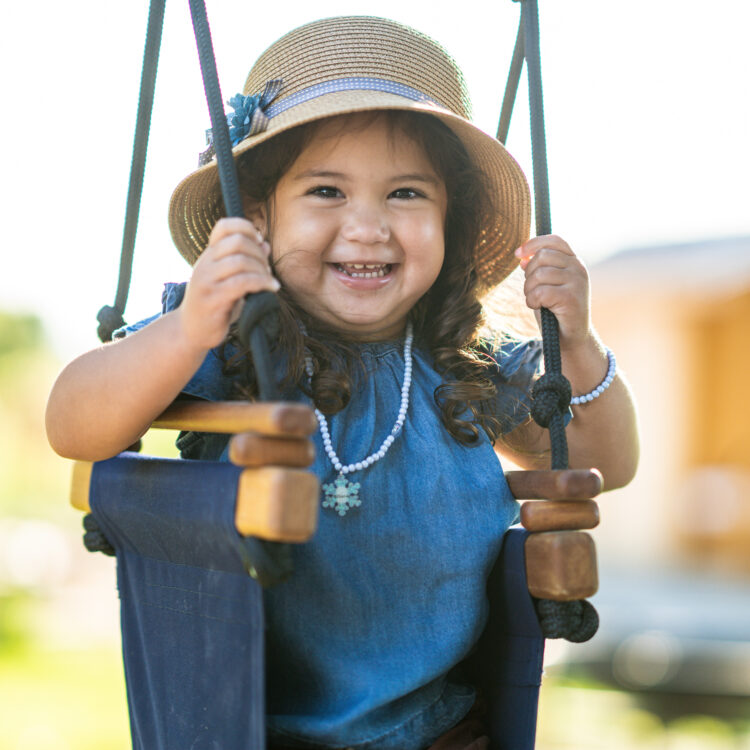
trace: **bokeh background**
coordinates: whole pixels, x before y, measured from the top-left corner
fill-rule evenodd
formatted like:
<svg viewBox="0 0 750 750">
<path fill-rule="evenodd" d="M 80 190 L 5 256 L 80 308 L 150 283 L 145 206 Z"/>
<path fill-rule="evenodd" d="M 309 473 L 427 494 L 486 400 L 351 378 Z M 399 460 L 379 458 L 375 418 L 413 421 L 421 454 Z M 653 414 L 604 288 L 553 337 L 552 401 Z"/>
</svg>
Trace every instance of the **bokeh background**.
<svg viewBox="0 0 750 750">
<path fill-rule="evenodd" d="M 744 0 L 714 4 L 692 0 L 540 0 L 543 70 L 554 231 L 564 236 L 591 268 L 595 322 L 636 389 L 644 438 L 640 474 L 628 488 L 601 497 L 602 525 L 595 533 L 601 562 L 600 633 L 584 647 L 550 642 L 540 711 L 539 748 L 750 748 L 750 409 L 745 374 L 750 366 L 750 205 L 749 4 Z M 57 371 L 73 356 L 97 344 L 95 313 L 114 298 L 148 3 L 41 0 L 10 5 L 4 12 L 2 158 L 3 215 L 6 234 L 0 287 L 0 750 L 125 750 L 129 745 L 112 561 L 81 548 L 78 514 L 67 507 L 70 466 L 50 452 L 43 432 L 44 403 Z M 521 8 L 510 0 L 449 2 L 336 0 L 321 5 L 208 0 L 208 11 L 225 99 L 240 90 L 253 59 L 284 31 L 315 18 L 348 13 L 382 15 L 410 24 L 443 42 L 465 72 L 479 126 L 494 134 Z M 157 309 L 162 282 L 186 279 L 190 271 L 172 246 L 165 221 L 170 190 L 194 167 L 209 123 L 186 3 L 169 2 L 167 10 L 132 288 L 126 318 L 134 322 Z M 507 144 L 530 174 L 527 102 L 524 78 Z M 152 448 L 168 453 L 169 435 Z"/>
</svg>

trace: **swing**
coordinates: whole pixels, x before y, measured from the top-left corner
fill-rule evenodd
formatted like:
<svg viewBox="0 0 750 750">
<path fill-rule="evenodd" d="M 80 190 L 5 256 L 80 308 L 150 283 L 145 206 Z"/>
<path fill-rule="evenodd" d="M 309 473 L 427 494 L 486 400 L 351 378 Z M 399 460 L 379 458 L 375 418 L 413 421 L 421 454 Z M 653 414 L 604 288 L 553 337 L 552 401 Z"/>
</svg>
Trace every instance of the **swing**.
<svg viewBox="0 0 750 750">
<path fill-rule="evenodd" d="M 89 526 L 88 548 L 103 549 L 102 535 L 116 549 L 125 672 L 134 748 L 265 748 L 262 582 L 271 585 L 290 571 L 258 548 L 260 538 L 276 552 L 283 542 L 301 543 L 314 534 L 319 491 L 315 477 L 300 470 L 296 483 L 277 482 L 279 469 L 242 467 L 255 459 L 242 451 L 248 436 L 269 433 L 280 440 L 279 422 L 287 422 L 283 434 L 295 439 L 314 427 L 298 405 L 230 403 L 178 405 L 155 421 L 154 428 L 188 428 L 205 432 L 244 430 L 230 438 L 233 463 L 151 458 L 130 452 L 97 464 L 75 462 L 71 500 L 75 507 L 93 514 L 96 524 Z M 515 497 L 532 498 L 521 507 L 523 527 L 507 531 L 498 561 L 489 580 L 490 620 L 475 652 L 464 667 L 485 698 L 492 746 L 502 750 L 532 750 L 534 742 L 545 637 L 589 638 L 596 626 L 589 621 L 572 634 L 560 612 L 546 612 L 541 622 L 532 598 L 575 606 L 598 589 L 593 539 L 580 529 L 596 526 L 599 512 L 592 499 L 601 489 L 601 476 L 593 470 L 508 472 L 507 480 Z"/>
<path fill-rule="evenodd" d="M 293 573 L 289 545 L 303 543 L 315 533 L 319 492 L 317 479 L 302 468 L 310 463 L 301 447 L 318 426 L 309 407 L 278 402 L 268 355 L 267 337 L 274 335 L 274 295 L 266 293 L 247 298 L 239 330 L 251 349 L 259 383 L 259 403 L 177 401 L 151 427 L 229 435 L 230 463 L 154 458 L 129 451 L 107 461 L 74 464 L 71 503 L 89 514 L 84 518 L 86 547 L 116 555 L 126 681 L 134 748 L 265 748 L 264 631 L 262 587 L 274 585 Z M 551 429 L 552 471 L 511 471 L 505 474 L 512 494 L 523 501 L 520 528 L 511 528 L 505 535 L 499 559 L 489 579 L 490 619 L 477 647 L 461 667 L 485 698 L 492 748 L 533 749 L 545 637 L 565 637 L 578 642 L 592 637 L 598 625 L 595 610 L 584 599 L 597 591 L 594 542 L 583 530 L 598 525 L 598 508 L 592 500 L 601 490 L 601 475 L 594 470 L 568 470 L 563 416 L 571 397 L 561 372 L 556 320 L 548 310 L 541 311 L 546 374 L 533 387 L 534 418 Z M 100 337 L 106 341 L 121 324 L 127 295 L 165 0 L 151 0 L 120 276 L 115 304 L 99 312 Z M 528 61 L 531 98 L 537 234 L 549 234 L 536 0 L 522 0 L 521 23 L 498 136 L 507 125 L 523 58 Z M 228 216 L 243 215 L 203 1 L 190 0 L 212 124 L 223 196 Z M 272 467 L 257 450 L 258 436 L 272 438 L 278 451 L 285 451 L 295 469 Z"/>
</svg>

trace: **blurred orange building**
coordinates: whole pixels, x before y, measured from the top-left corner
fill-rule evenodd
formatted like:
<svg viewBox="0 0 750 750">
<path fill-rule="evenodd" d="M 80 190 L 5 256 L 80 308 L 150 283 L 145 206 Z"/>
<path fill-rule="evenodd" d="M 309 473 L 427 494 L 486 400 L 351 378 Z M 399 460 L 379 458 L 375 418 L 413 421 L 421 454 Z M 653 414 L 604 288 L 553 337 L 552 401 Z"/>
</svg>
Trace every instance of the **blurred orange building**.
<svg viewBox="0 0 750 750">
<path fill-rule="evenodd" d="M 613 350 L 637 397 L 641 432 L 641 461 L 638 475 L 628 487 L 600 497 L 602 525 L 595 533 L 601 562 L 627 568 L 697 568 L 703 571 L 750 578 L 750 236 L 621 252 L 592 267 L 593 316 L 602 338 Z"/>
</svg>

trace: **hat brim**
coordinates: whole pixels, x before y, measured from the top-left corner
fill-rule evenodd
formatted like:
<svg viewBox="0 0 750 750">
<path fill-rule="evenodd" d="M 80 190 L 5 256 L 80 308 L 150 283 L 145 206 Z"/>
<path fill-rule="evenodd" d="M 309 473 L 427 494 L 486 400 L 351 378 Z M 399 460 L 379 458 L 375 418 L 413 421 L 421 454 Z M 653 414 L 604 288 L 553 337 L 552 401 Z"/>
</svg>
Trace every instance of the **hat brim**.
<svg viewBox="0 0 750 750">
<path fill-rule="evenodd" d="M 484 173 L 491 211 L 482 230 L 476 253 L 477 266 L 481 292 L 487 291 L 504 279 L 518 263 L 513 251 L 529 237 L 531 206 L 529 187 L 523 171 L 503 145 L 467 120 L 435 104 L 424 102 L 414 102 L 387 92 L 358 90 L 333 92 L 299 104 L 271 119 L 265 131 L 249 137 L 232 149 L 235 157 L 293 127 L 325 118 L 366 111 L 391 110 L 407 110 L 427 113 L 441 120 L 460 138 L 473 162 Z M 216 221 L 224 215 L 217 165 L 215 160 L 187 176 L 174 191 L 169 204 L 169 227 L 178 250 L 190 264 L 194 264 L 207 245 L 210 234 Z"/>
</svg>

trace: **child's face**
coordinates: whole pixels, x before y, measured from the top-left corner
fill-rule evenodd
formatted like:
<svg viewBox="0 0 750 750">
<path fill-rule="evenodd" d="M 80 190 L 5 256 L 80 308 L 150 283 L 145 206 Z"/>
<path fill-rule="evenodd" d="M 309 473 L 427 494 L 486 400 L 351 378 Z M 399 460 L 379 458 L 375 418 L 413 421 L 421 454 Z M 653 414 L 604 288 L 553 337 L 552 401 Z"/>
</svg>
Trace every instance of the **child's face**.
<svg viewBox="0 0 750 750">
<path fill-rule="evenodd" d="M 269 234 L 276 273 L 295 301 L 315 318 L 365 341 L 400 336 L 409 311 L 434 283 L 440 271 L 444 256 L 444 229 L 447 206 L 446 187 L 422 149 L 398 128 L 390 128 L 383 117 L 369 121 L 352 117 L 325 122 L 277 186 L 271 202 L 272 225 Z"/>
</svg>

